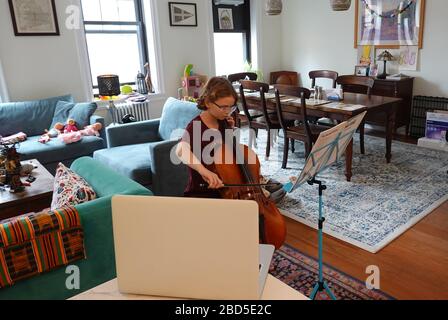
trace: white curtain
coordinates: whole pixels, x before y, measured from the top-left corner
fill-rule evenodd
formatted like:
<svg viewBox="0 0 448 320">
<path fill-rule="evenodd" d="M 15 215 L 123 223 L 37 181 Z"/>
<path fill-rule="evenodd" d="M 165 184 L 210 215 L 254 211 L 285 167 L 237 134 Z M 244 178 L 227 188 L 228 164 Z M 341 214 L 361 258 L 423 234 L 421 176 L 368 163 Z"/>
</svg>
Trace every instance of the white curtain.
<svg viewBox="0 0 448 320">
<path fill-rule="evenodd" d="M 6 81 L 4 75 L 2 64 L 0 59 L 0 103 L 3 102 L 7 102 L 9 101 L 8 90 L 7 92 Z"/>
</svg>

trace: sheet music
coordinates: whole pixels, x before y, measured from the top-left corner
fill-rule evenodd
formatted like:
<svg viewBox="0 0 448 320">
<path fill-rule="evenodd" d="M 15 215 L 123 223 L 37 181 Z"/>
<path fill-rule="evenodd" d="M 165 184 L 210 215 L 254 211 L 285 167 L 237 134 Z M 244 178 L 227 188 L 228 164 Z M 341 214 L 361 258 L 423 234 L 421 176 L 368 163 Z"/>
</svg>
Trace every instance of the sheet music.
<svg viewBox="0 0 448 320">
<path fill-rule="evenodd" d="M 326 104 L 326 107 L 336 109 L 350 111 L 355 111 L 367 108 L 363 105 L 357 105 L 347 104 L 340 102 L 331 102 L 328 104 Z"/>
<path fill-rule="evenodd" d="M 308 159 L 299 177 L 290 179 L 292 181 L 284 186 L 284 190 L 290 193 L 296 190 L 300 186 L 311 180 L 318 174 L 333 164 L 341 158 L 345 152 L 354 134 L 364 118 L 367 112 L 361 114 L 326 131 L 321 134 L 316 142 Z"/>
</svg>

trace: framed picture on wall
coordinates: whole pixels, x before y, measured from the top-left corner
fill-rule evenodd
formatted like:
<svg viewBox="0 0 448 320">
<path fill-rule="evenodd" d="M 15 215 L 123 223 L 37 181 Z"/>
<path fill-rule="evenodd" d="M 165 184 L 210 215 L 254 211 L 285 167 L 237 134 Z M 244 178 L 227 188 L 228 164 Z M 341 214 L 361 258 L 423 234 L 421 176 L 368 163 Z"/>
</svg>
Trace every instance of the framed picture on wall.
<svg viewBox="0 0 448 320">
<path fill-rule="evenodd" d="M 218 8 L 219 26 L 220 30 L 233 30 L 234 28 L 233 15 L 233 11 L 232 9 L 224 8 Z"/>
<path fill-rule="evenodd" d="M 169 7 L 170 19 L 170 26 L 194 27 L 198 27 L 197 14 L 197 5 L 194 3 L 168 2 Z"/>
<path fill-rule="evenodd" d="M 418 46 L 421 50 L 423 43 L 423 35 L 425 11 L 425 0 L 356 0 L 355 17 L 355 48 L 359 46 L 372 45 L 382 48 L 388 48 L 402 46 Z"/>
<path fill-rule="evenodd" d="M 55 3 L 55 0 L 9 0 L 9 4 L 13 25 L 15 36 L 56 36 L 60 34 Z"/>
</svg>

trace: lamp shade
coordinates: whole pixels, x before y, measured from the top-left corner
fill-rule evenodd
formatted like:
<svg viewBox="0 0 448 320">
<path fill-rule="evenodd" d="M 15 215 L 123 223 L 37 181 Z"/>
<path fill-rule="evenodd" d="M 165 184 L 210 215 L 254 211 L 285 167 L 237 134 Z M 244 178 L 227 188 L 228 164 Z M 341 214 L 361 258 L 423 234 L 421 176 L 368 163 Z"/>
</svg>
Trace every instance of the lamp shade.
<svg viewBox="0 0 448 320">
<path fill-rule="evenodd" d="M 331 8 L 332 6 L 333 11 L 346 11 L 350 9 L 351 5 L 351 0 L 330 0 Z"/>
<path fill-rule="evenodd" d="M 269 15 L 280 15 L 282 11 L 283 7 L 282 0 L 267 0 L 266 3 L 266 14 Z"/>
<path fill-rule="evenodd" d="M 388 51 L 387 50 L 383 51 L 378 57 L 378 60 L 381 61 L 392 61 L 394 60 L 394 56 Z"/>
<path fill-rule="evenodd" d="M 119 77 L 116 75 L 102 75 L 97 77 L 99 90 L 99 95 L 102 96 L 115 96 L 121 94 Z"/>
</svg>

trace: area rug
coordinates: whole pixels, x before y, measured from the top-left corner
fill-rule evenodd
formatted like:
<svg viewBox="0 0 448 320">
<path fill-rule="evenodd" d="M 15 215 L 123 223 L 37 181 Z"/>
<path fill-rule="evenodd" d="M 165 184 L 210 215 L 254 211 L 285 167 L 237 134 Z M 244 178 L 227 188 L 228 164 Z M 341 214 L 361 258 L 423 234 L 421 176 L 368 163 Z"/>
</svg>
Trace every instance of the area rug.
<svg viewBox="0 0 448 320">
<path fill-rule="evenodd" d="M 376 253 L 417 223 L 448 199 L 448 153 L 421 148 L 417 146 L 394 141 L 392 149 L 392 164 L 387 164 L 385 158 L 385 139 L 366 136 L 366 155 L 359 154 L 359 136 L 355 140 L 353 163 L 353 175 L 352 182 L 347 182 L 345 176 L 345 163 L 344 159 L 317 177 L 325 182 L 328 188 L 324 195 L 325 215 L 326 213 L 325 233 L 346 242 L 370 252 Z M 318 228 L 318 192 L 316 186 L 303 185 L 293 193 L 288 195 L 278 206 L 284 215 L 313 228 Z M 271 156 L 268 161 L 263 156 L 259 158 L 262 164 L 262 174 L 267 177 L 274 178 L 283 183 L 289 182 L 289 177 L 299 174 L 305 163 L 303 143 L 296 142 L 296 154 L 290 154 L 287 170 L 281 169 L 283 149 L 283 138 L 279 138 L 273 149 Z M 260 131 L 256 150 L 259 155 L 265 155 L 266 139 L 266 132 Z M 243 143 L 248 141 L 248 132 L 243 132 L 241 138 Z"/>
<path fill-rule="evenodd" d="M 270 274 L 291 287 L 308 297 L 310 296 L 318 279 L 318 261 L 306 255 L 291 247 L 285 245 L 281 249 L 276 251 L 270 269 Z M 380 291 L 367 289 L 366 284 L 343 273 L 327 265 L 324 265 L 324 277 L 327 283 L 338 300 L 394 300 L 390 296 Z M 317 298 L 319 300 L 331 300 L 327 293 L 320 293 Z"/>
</svg>

